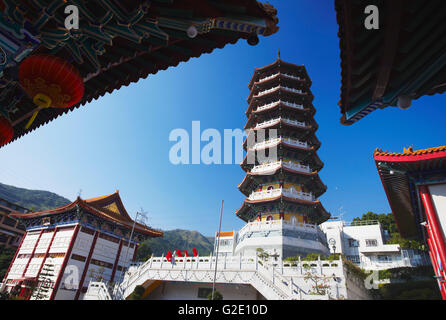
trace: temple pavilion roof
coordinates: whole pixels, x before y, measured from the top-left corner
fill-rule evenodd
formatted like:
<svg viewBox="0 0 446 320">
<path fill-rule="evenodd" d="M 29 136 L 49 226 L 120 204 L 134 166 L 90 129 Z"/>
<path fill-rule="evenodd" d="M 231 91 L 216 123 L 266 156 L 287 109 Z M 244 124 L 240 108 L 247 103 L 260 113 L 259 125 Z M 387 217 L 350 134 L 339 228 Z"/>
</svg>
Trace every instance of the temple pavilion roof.
<svg viewBox="0 0 446 320">
<path fill-rule="evenodd" d="M 134 222 L 127 212 L 123 204 L 118 191 L 108 195 L 83 200 L 79 197 L 73 202 L 61 207 L 42 211 L 25 213 L 18 212 L 14 212 L 9 216 L 20 219 L 29 219 L 60 214 L 68 211 L 78 206 L 95 215 L 98 217 L 120 225 L 130 229 L 133 227 Z M 148 227 L 139 223 L 135 223 L 135 230 L 143 234 L 154 237 L 159 237 L 163 236 L 163 232 Z"/>
<path fill-rule="evenodd" d="M 442 183 L 446 182 L 446 146 L 415 150 L 411 147 L 405 148 L 402 153 L 389 152 L 376 149 L 374 153 L 374 158 L 378 172 L 385 190 L 388 201 L 398 226 L 400 232 L 403 237 L 416 238 L 422 232 L 420 227 L 421 219 L 419 215 L 421 208 L 418 207 L 418 196 L 417 185 L 429 183 Z"/>
<path fill-rule="evenodd" d="M 278 31 L 277 11 L 271 5 L 252 0 L 196 1 L 156 0 L 152 1 L 142 0 L 110 1 L 101 0 L 73 1 L 79 8 L 80 25 L 79 29 L 66 30 L 64 26 L 66 1 L 54 1 L 49 5 L 45 5 L 45 1 L 22 0 L 19 5 L 12 0 L 0 0 L 0 13 L 7 17 L 17 30 L 23 33 L 30 32 L 38 45 L 32 48 L 31 56 L 35 54 L 51 54 L 71 63 L 79 72 L 84 81 L 85 91 L 80 102 L 68 108 L 48 108 L 40 110 L 37 117 L 29 128 L 25 129 L 27 121 L 37 108 L 30 97 L 24 93 L 17 80 L 18 65 L 4 70 L 3 76 L 0 68 L 0 114 L 7 114 L 14 129 L 13 141 L 64 114 L 129 84 L 190 59 L 223 47 L 229 44 L 234 44 L 240 39 L 247 39 L 249 43 L 255 45 L 259 35 L 268 36 Z M 190 32 L 191 27 L 196 28 Z"/>
<path fill-rule="evenodd" d="M 425 1 L 421 0 L 406 1 L 400 0 L 385 1 L 381 0 L 371 2 L 367 0 L 354 1 L 346 0 L 335 0 L 335 6 L 339 28 L 341 67 L 341 89 L 339 105 L 342 113 L 341 124 L 350 125 L 377 109 L 392 106 L 409 107 L 411 99 L 417 99 L 425 95 L 431 95 L 437 93 L 443 93 L 446 89 L 446 44 L 444 40 L 446 2 L 442 0 Z M 371 4 L 377 5 L 379 12 L 379 29 L 369 30 L 365 28 L 364 21 L 368 15 L 364 13 L 366 7 Z"/>
</svg>

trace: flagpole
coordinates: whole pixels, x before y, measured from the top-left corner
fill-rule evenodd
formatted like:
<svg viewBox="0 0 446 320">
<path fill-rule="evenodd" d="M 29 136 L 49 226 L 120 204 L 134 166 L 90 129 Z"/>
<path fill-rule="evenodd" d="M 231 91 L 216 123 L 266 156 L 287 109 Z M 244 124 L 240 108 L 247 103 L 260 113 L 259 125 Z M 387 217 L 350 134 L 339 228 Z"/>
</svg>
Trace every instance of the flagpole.
<svg viewBox="0 0 446 320">
<path fill-rule="evenodd" d="M 217 247 L 215 265 L 215 269 L 213 282 L 212 295 L 212 300 L 214 300 L 215 283 L 216 279 L 217 267 L 218 258 L 220 238 L 221 228 L 222 219 L 223 207 L 224 200 L 223 199 L 221 203 L 220 218 L 219 227 L 217 237 Z"/>
</svg>

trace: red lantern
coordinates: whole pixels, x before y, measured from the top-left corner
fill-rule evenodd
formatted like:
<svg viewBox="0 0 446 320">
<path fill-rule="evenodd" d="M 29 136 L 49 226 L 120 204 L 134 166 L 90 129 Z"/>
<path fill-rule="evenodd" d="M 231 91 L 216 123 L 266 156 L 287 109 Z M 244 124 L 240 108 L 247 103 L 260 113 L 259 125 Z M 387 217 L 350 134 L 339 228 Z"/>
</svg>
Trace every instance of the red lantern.
<svg viewBox="0 0 446 320">
<path fill-rule="evenodd" d="M 20 64 L 19 71 L 19 81 L 22 87 L 33 100 L 33 101 L 39 108 L 32 116 L 25 128 L 27 129 L 31 125 L 40 109 L 49 107 L 58 108 L 68 108 L 79 102 L 82 98 L 84 93 L 84 85 L 83 80 L 77 69 L 66 61 L 58 57 L 44 54 L 37 54 L 27 58 Z"/>
<path fill-rule="evenodd" d="M 193 248 L 193 256 L 196 257 L 198 256 L 197 249 L 195 248 Z"/>
<path fill-rule="evenodd" d="M 178 257 L 182 257 L 182 254 L 180 249 L 179 248 L 176 252 L 176 253 Z"/>
<path fill-rule="evenodd" d="M 185 257 L 189 257 L 189 255 L 187 251 L 188 250 L 184 250 Z"/>
<path fill-rule="evenodd" d="M 12 140 L 14 133 L 13 127 L 12 126 L 8 119 L 3 116 L 0 115 L 0 146 L 2 146 L 8 143 Z"/>
</svg>

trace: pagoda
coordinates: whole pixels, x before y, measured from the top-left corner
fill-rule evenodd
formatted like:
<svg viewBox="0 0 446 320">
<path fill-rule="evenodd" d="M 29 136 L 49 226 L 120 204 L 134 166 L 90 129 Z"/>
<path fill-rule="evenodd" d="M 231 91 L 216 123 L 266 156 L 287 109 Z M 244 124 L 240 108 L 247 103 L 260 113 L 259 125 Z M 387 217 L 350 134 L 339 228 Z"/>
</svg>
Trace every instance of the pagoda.
<svg viewBox="0 0 446 320">
<path fill-rule="evenodd" d="M 6 273 L 3 280 L 3 286 L 0 291 L 7 291 L 25 299 L 64 300 L 75 300 L 82 299 L 90 281 L 100 280 L 113 282 L 122 280 L 125 271 L 136 257 L 138 245 L 149 237 L 161 237 L 163 233 L 132 220 L 125 208 L 117 190 L 114 194 L 84 200 L 79 197 L 73 202 L 58 208 L 35 212 L 12 212 L 10 216 L 20 221 L 26 228 L 26 232 Z"/>
<path fill-rule="evenodd" d="M 243 146 L 247 154 L 240 166 L 247 173 L 238 188 L 246 197 L 242 205 L 236 212 L 237 216 L 249 224 L 244 228 L 251 231 L 246 233 L 240 232 L 236 251 L 242 254 L 249 254 L 259 243 L 258 237 L 262 237 L 262 248 L 282 257 L 304 255 L 311 253 L 327 254 L 328 250 L 325 237 L 317 225 L 329 219 L 329 214 L 318 199 L 326 190 L 317 172 L 323 168 L 323 163 L 316 154 L 321 144 L 315 134 L 318 126 L 314 119 L 316 110 L 312 104 L 313 96 L 310 89 L 312 83 L 304 66 L 288 63 L 281 60 L 279 51 L 277 61 L 262 68 L 256 68 L 249 84 L 250 93 L 247 101 L 249 105 L 246 113 L 248 120 L 245 126 L 247 136 Z"/>
</svg>

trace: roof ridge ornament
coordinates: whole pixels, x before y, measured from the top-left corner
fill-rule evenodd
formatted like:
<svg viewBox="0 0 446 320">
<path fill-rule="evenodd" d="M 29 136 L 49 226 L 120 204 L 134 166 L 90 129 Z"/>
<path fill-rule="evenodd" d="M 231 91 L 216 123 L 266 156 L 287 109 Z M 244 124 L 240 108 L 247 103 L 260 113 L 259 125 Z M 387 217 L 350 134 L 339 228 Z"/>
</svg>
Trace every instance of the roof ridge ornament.
<svg viewBox="0 0 446 320">
<path fill-rule="evenodd" d="M 413 148 L 414 147 L 410 146 L 407 148 L 403 148 L 403 153 L 412 153 L 413 152 Z"/>
</svg>

